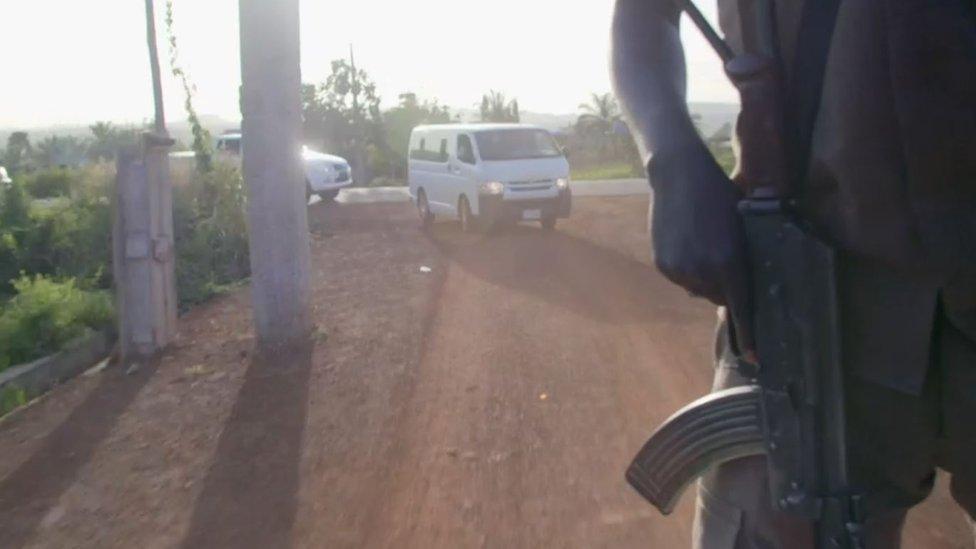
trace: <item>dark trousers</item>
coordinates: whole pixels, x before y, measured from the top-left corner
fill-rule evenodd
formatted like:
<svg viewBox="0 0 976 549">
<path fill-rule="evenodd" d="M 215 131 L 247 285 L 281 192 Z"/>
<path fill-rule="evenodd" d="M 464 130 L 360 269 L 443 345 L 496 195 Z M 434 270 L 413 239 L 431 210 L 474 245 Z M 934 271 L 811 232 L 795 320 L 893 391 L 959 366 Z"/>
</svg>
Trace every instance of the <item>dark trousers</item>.
<svg viewBox="0 0 976 549">
<path fill-rule="evenodd" d="M 936 467 L 952 473 L 951 493 L 971 518 L 976 516 L 976 341 L 958 327 L 958 319 L 950 319 L 940 310 L 934 324 L 932 361 L 922 393 L 917 395 L 900 392 L 864 380 L 850 373 L 846 379 L 850 476 L 858 492 L 868 494 L 868 548 L 889 549 L 900 547 L 901 530 L 908 510 L 927 497 L 933 486 Z M 745 549 L 814 548 L 812 524 L 773 508 L 768 493 L 765 458 L 753 457 L 731 461 L 711 470 L 699 483 L 693 540 L 695 549 Z M 715 391 L 740 385 L 747 382 L 737 371 L 737 362 L 727 342 L 725 325 L 719 327 Z"/>
</svg>

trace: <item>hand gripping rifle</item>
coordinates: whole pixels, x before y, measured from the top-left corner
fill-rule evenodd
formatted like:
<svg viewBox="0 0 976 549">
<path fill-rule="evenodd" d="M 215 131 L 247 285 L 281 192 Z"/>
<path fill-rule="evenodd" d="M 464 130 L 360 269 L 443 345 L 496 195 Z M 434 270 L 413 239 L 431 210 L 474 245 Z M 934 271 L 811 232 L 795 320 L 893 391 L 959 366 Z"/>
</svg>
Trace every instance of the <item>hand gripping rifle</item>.
<svg viewBox="0 0 976 549">
<path fill-rule="evenodd" d="M 783 107 L 783 91 L 773 57 L 735 56 L 690 0 L 676 0 L 724 60 L 727 74 L 740 92 L 742 110 L 736 128 L 740 150 L 734 180 L 746 187 L 747 196 L 740 204 L 748 247 L 758 371 L 750 385 L 712 393 L 684 407 L 661 425 L 637 455 L 625 475 L 629 483 L 664 514 L 670 514 L 684 489 L 711 466 L 740 457 L 766 455 L 773 508 L 803 516 L 816 524 L 818 548 L 861 549 L 864 545 L 862 499 L 851 493 L 847 475 L 843 381 L 840 359 L 834 249 L 815 235 L 797 214 L 792 196 L 803 174 L 823 72 L 838 0 L 810 1 L 801 27 L 795 72 L 814 82 L 793 81 L 794 118 Z M 771 34 L 760 37 L 760 47 L 773 52 Z M 792 128 L 793 143 L 785 140 L 788 127 Z M 770 17 L 759 27 L 773 29 Z"/>
</svg>

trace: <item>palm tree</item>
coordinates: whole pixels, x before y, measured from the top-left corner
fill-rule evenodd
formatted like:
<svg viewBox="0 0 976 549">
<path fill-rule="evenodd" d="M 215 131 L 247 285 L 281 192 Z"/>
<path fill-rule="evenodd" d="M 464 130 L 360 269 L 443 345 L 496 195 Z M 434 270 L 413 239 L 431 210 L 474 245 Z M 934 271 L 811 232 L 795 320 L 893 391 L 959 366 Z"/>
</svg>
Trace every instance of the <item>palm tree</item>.
<svg viewBox="0 0 976 549">
<path fill-rule="evenodd" d="M 92 136 L 92 141 L 89 148 L 89 155 L 94 161 L 107 160 L 112 160 L 115 156 L 115 149 L 118 139 L 118 130 L 109 122 L 99 122 L 89 127 Z"/>
<path fill-rule="evenodd" d="M 605 135 L 612 132 L 616 123 L 622 120 L 618 104 L 613 94 L 608 92 L 603 94 L 592 93 L 590 103 L 583 103 L 578 106 L 584 112 L 577 118 L 577 129 L 583 134 L 593 134 L 597 133 Z"/>
<path fill-rule="evenodd" d="M 599 156 L 604 160 L 618 157 L 619 149 L 625 136 L 619 135 L 623 123 L 618 103 L 612 93 L 591 93 L 590 102 L 580 104 L 579 107 L 583 112 L 578 116 L 576 124 L 576 133 L 593 148 L 599 151 Z"/>
<path fill-rule="evenodd" d="M 480 106 L 480 113 L 482 122 L 520 122 L 520 117 L 519 107 L 517 99 L 507 100 L 506 96 L 502 93 L 491 89 L 489 93 L 483 96 Z"/>
</svg>

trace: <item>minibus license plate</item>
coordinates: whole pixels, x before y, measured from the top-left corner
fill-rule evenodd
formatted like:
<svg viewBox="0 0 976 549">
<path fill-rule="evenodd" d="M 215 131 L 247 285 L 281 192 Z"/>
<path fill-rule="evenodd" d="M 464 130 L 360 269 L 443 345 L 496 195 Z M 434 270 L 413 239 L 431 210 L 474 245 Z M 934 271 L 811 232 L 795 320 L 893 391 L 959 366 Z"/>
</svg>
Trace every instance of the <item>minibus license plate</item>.
<svg viewBox="0 0 976 549">
<path fill-rule="evenodd" d="M 529 210 L 523 210 L 522 216 L 524 220 L 537 220 L 541 219 L 541 210 L 537 209 L 533 209 Z"/>
</svg>

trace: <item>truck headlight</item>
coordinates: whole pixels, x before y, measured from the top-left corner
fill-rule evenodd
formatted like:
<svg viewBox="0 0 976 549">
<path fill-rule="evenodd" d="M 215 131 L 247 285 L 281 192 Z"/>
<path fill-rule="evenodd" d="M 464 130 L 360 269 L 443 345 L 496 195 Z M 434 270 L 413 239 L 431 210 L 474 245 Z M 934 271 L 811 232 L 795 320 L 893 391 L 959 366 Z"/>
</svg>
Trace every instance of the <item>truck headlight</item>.
<svg viewBox="0 0 976 549">
<path fill-rule="evenodd" d="M 492 182 L 482 183 L 479 187 L 479 191 L 484 194 L 493 195 L 499 195 L 504 193 L 504 184 L 496 181 Z"/>
<path fill-rule="evenodd" d="M 558 190 L 565 190 L 569 188 L 569 179 L 567 178 L 558 178 L 556 181 L 556 186 Z"/>
</svg>

